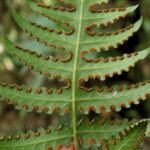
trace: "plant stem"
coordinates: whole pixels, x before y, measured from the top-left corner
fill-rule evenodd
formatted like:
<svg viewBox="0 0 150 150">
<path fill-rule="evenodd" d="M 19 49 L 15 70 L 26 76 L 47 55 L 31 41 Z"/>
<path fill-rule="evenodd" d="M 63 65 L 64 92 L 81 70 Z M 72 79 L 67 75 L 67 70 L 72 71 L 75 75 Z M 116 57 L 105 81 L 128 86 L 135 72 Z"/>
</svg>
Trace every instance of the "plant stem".
<svg viewBox="0 0 150 150">
<path fill-rule="evenodd" d="M 78 150 L 78 145 L 77 132 L 77 128 L 76 109 L 77 111 L 76 104 L 76 94 L 77 78 L 76 80 L 77 74 L 77 68 L 78 56 L 80 45 L 80 39 L 82 27 L 82 20 L 83 8 L 84 0 L 81 0 L 80 10 L 79 23 L 78 31 L 77 42 L 75 57 L 74 67 L 73 72 L 73 86 L 72 91 L 73 89 L 72 93 L 73 93 L 72 97 L 73 95 L 72 110 L 72 118 L 73 132 L 74 142 L 75 150 Z"/>
</svg>

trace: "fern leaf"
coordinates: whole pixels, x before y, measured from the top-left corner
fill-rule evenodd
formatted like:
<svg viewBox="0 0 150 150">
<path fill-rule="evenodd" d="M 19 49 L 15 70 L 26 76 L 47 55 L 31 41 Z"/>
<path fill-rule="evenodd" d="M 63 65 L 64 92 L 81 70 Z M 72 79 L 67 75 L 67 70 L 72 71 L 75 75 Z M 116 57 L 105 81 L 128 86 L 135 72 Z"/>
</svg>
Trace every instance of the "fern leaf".
<svg viewBox="0 0 150 150">
<path fill-rule="evenodd" d="M 117 110 L 115 111 L 120 111 L 122 107 L 127 107 L 127 108 L 131 107 L 131 104 L 139 104 L 139 102 L 146 99 L 146 95 L 147 97 L 150 93 L 149 92 L 150 85 L 148 80 L 147 82 L 143 82 L 138 84 L 123 86 L 108 88 L 107 87 L 103 88 L 97 88 L 97 92 L 96 90 L 94 90 L 90 92 L 84 92 L 86 94 L 83 94 L 83 92 L 82 88 L 81 90 L 78 90 L 77 99 L 76 98 L 78 109 L 82 112 L 87 113 L 91 110 L 95 111 L 96 112 L 104 110 L 109 111 L 113 109 Z M 93 89 L 95 88 L 90 88 L 89 91 Z M 83 89 L 85 90 L 87 91 L 87 89 Z"/>
<path fill-rule="evenodd" d="M 44 149 L 49 150 L 54 149 L 58 149 L 62 146 L 60 145 L 63 144 L 69 145 L 73 137 L 72 128 L 68 126 L 65 126 L 61 125 L 58 127 L 49 127 L 48 129 L 44 129 L 40 128 L 37 132 L 29 131 L 25 134 L 21 133 L 16 134 L 18 135 L 13 135 L 5 137 L 1 137 L 0 140 L 0 149 L 5 150 L 10 150 L 8 149 L 15 150 L 20 150 L 22 147 L 24 150 L 31 149 L 31 150 Z M 87 148 L 93 145 L 97 147 L 101 145 L 104 141 L 109 139 L 112 135 L 117 136 L 120 132 L 129 127 L 129 126 L 133 123 L 126 120 L 107 120 L 109 119 L 102 120 L 96 119 L 90 122 L 88 119 L 85 118 L 79 122 L 78 127 L 78 131 L 77 135 L 81 145 L 86 148 Z M 90 127 L 93 126 L 92 128 Z"/>
<path fill-rule="evenodd" d="M 75 10 L 72 12 L 68 11 L 64 11 L 60 10 L 60 7 L 59 7 L 55 9 L 54 6 L 56 5 L 47 5 L 51 8 L 41 7 L 39 4 L 39 3 L 32 2 L 31 0 L 26 0 L 28 5 L 34 12 L 41 13 L 43 16 L 43 14 L 48 15 L 53 17 L 51 18 L 57 17 L 58 20 L 67 21 L 68 19 L 75 20 L 73 19 L 78 18 L 77 16 L 79 13 L 79 11 L 77 15 L 76 11 L 76 5 L 77 7 L 80 3 L 80 1 L 75 0 L 73 4 L 75 8 Z M 65 2 L 68 2 L 66 1 L 73 3 L 71 2 L 73 1 L 70 1 L 66 0 Z M 62 13 L 62 12 L 65 14 L 64 16 Z"/>
<path fill-rule="evenodd" d="M 150 48 L 147 49 L 142 51 L 141 50 L 138 54 L 137 52 L 130 54 L 126 54 L 122 56 L 118 57 L 104 58 L 96 58 L 90 59 L 86 58 L 86 53 L 90 53 L 90 52 L 83 50 L 82 53 L 82 59 L 83 59 L 79 64 L 78 71 L 81 73 L 78 73 L 78 77 L 81 78 L 85 78 L 90 74 L 94 76 L 97 75 L 99 75 L 99 77 L 101 80 L 105 80 L 106 78 L 108 76 L 111 77 L 116 74 L 120 74 L 119 75 L 124 71 L 129 71 L 129 69 L 135 65 L 138 61 L 142 60 L 149 54 L 150 50 Z M 107 76 L 106 77 L 106 72 L 107 74 Z M 93 51 L 95 51 L 94 48 Z"/>
<path fill-rule="evenodd" d="M 141 122 L 137 125 L 136 125 L 133 127 L 124 131 L 124 132 L 119 135 L 120 136 L 116 138 L 114 137 L 113 136 L 111 140 L 110 138 L 110 141 L 106 143 L 102 146 L 101 147 L 100 149 L 103 150 L 123 150 L 121 149 L 126 150 L 133 149 L 138 150 L 141 142 L 142 142 L 143 138 L 145 134 L 145 129 L 147 125 L 147 122 L 145 121 L 143 122 Z"/>
<path fill-rule="evenodd" d="M 107 32 L 87 32 L 87 31 L 85 32 L 89 34 L 82 34 L 81 35 L 81 39 L 82 37 L 83 41 L 81 41 L 81 48 L 84 49 L 91 49 L 89 48 L 93 47 L 100 50 L 109 50 L 111 48 L 116 48 L 120 45 L 124 44 L 125 41 L 129 40 L 130 37 L 133 36 L 134 33 L 137 32 L 140 27 L 142 22 L 142 17 L 141 19 L 137 21 L 134 25 L 129 25 L 131 26 L 127 27 L 129 29 L 121 29 L 117 31 Z M 90 24 L 89 27 L 87 25 L 84 30 L 89 30 L 87 28 L 91 29 L 90 28 Z M 97 26 L 99 25 L 94 25 Z M 91 37 L 92 34 L 92 39 Z"/>
<path fill-rule="evenodd" d="M 150 134 L 150 119 L 147 119 L 148 123 L 146 132 L 146 136 L 148 136 L 149 138 Z"/>
<path fill-rule="evenodd" d="M 55 44 L 55 46 L 63 46 L 64 44 L 65 42 L 65 44 L 69 51 L 70 48 L 72 48 L 73 44 L 71 41 L 73 41 L 73 37 L 71 38 L 68 36 L 67 35 L 64 39 L 64 34 L 60 34 L 62 33 L 61 29 L 60 31 L 49 28 L 46 27 L 39 24 L 37 24 L 31 21 L 29 21 L 22 17 L 14 11 L 13 14 L 14 17 L 19 26 L 26 32 L 27 32 L 29 36 L 36 40 L 41 42 L 42 43 L 46 46 L 51 46 L 51 44 Z M 72 30 L 71 28 L 70 30 Z"/>
<path fill-rule="evenodd" d="M 21 48 L 20 46 L 14 45 L 11 41 L 6 38 L 6 40 L 5 38 L 6 44 L 9 49 L 9 50 L 12 54 L 14 56 L 21 62 L 32 70 L 36 72 L 42 73 L 43 74 L 47 73 L 51 74 L 48 76 L 53 76 L 57 74 L 61 74 L 61 78 L 67 78 L 65 77 L 71 78 L 72 76 L 72 70 L 73 64 L 69 62 L 67 63 L 67 68 L 65 67 L 66 65 L 66 63 L 63 62 L 63 58 L 62 60 L 57 60 L 59 59 L 49 56 L 50 57 L 45 56 L 47 55 L 43 56 L 42 55 L 27 49 Z M 68 57 L 69 58 L 71 54 L 69 52 L 66 57 Z"/>
<path fill-rule="evenodd" d="M 61 114 L 67 113 L 70 110 L 71 106 L 71 96 L 70 91 L 64 89 L 53 89 L 42 88 L 40 89 L 36 88 L 34 89 L 28 88 L 24 86 L 19 86 L 14 84 L 10 84 L 2 82 L 0 84 L 0 92 L 1 100 L 7 101 L 9 104 L 13 104 L 18 109 L 24 108 L 25 109 L 28 111 L 37 110 L 35 111 L 40 112 L 44 111 L 50 114 L 54 112 L 55 111 Z M 63 90 L 63 96 L 60 94 L 62 91 Z"/>
<path fill-rule="evenodd" d="M 88 49 L 92 47 L 94 47 L 98 49 L 103 49 L 107 50 L 111 47 L 115 47 L 116 48 L 120 45 L 122 44 L 138 30 L 141 25 L 142 21 L 142 17 L 134 26 L 134 27 L 130 29 L 130 27 L 127 28 L 127 31 L 120 33 L 120 30 L 112 32 L 112 35 L 107 36 L 107 32 L 105 36 L 101 37 L 97 35 L 97 36 L 91 38 L 90 36 L 88 37 L 83 31 L 81 34 L 83 40 L 80 41 L 81 47 L 82 48 L 83 46 L 83 49 Z M 102 11 L 103 12 L 99 14 L 97 13 L 91 13 L 87 8 L 92 5 L 92 1 L 88 2 L 84 3 L 84 10 L 82 18 L 83 26 L 85 26 L 85 27 L 93 23 L 97 25 L 96 26 L 101 23 L 106 25 L 110 23 L 113 23 L 115 19 L 116 20 L 126 16 L 135 10 L 138 6 L 135 6 L 127 8 L 123 11 L 122 11 L 115 9 L 115 11 L 113 13 L 110 8 L 109 12 L 105 13 L 103 9 Z M 31 9 L 34 11 L 38 12 L 44 16 L 48 15 L 49 16 L 53 17 L 59 20 L 65 21 L 72 20 L 73 23 L 76 24 L 76 21 L 80 21 L 78 16 L 79 16 L 78 12 L 73 13 L 74 15 L 71 14 L 71 16 L 66 12 L 64 13 L 67 13 L 63 19 L 59 12 L 58 14 L 54 13 L 57 12 L 52 10 L 54 9 L 49 9 L 42 7 L 42 8 L 36 5 L 35 3 L 31 2 L 28 0 L 28 3 Z M 74 2 L 76 6 L 80 5 L 80 2 L 76 1 Z M 105 1 L 103 1 L 97 3 L 102 4 L 100 3 Z M 99 34 L 103 35 L 103 32 Z M 71 17 L 67 18 L 65 18 L 69 16 Z M 117 33 L 118 33 L 120 34 L 116 34 Z M 75 18 L 75 22 L 74 20 Z"/>
<path fill-rule="evenodd" d="M 49 113 L 53 112 L 53 108 L 58 111 L 59 109 L 64 112 L 71 110 L 72 114 L 72 126 L 71 131 L 75 149 L 78 150 L 78 133 L 81 136 L 88 136 L 86 135 L 81 135 L 81 129 L 84 130 L 81 124 L 78 128 L 76 115 L 78 110 L 85 113 L 89 112 L 90 110 L 97 111 L 101 111 L 105 109 L 108 111 L 114 109 L 118 111 L 123 107 L 129 107 L 133 103 L 137 104 L 140 100 L 144 99 L 149 93 L 148 89 L 150 88 L 149 82 L 128 86 L 124 88 L 120 87 L 106 88 L 97 88 L 97 93 L 92 86 L 92 88 L 88 89 L 82 86 L 80 82 L 94 77 L 103 80 L 107 77 L 111 77 L 115 74 L 121 74 L 122 71 L 126 71 L 138 61 L 145 58 L 149 53 L 149 48 L 141 52 L 122 56 L 121 57 L 104 59 L 104 58 L 89 59 L 84 54 L 92 51 L 96 52 L 99 50 L 109 50 L 112 48 L 116 48 L 130 38 L 140 27 L 142 22 L 142 18 L 135 23 L 123 29 L 119 29 L 118 31 L 105 32 L 101 31 L 101 27 L 106 26 L 114 21 L 126 16 L 135 10 L 137 6 L 125 8 L 99 9 L 98 10 L 94 8 L 96 5 L 100 6 L 109 1 L 107 0 L 93 0 L 89 1 L 83 0 L 74 0 L 58 1 L 62 4 L 56 6 L 54 2 L 51 6 L 47 5 L 37 4 L 29 0 L 27 2 L 31 9 L 46 18 L 65 27 L 60 30 L 60 28 L 51 28 L 24 18 L 14 12 L 13 15 L 16 21 L 21 28 L 28 33 L 28 35 L 45 45 L 45 47 L 52 47 L 56 50 L 62 50 L 65 54 L 64 58 L 57 58 L 49 56 L 43 56 L 32 51 L 13 44 L 6 38 L 6 44 L 9 50 L 12 54 L 14 56 L 25 65 L 27 65 L 32 70 L 48 76 L 56 77 L 59 79 L 67 81 L 68 84 L 62 94 L 60 90 L 56 90 L 57 95 L 53 94 L 49 96 L 42 92 L 45 89 L 38 90 L 37 88 L 32 94 L 32 91 L 29 95 L 25 93 L 24 89 L 8 87 L 8 86 L 1 88 L 1 94 L 4 99 L 8 101 L 11 97 L 10 103 L 18 105 L 19 110 L 21 105 L 28 104 L 24 106 L 29 106 L 29 111 L 34 105 L 38 105 L 39 110 L 37 111 L 45 110 Z M 141 130 L 141 127 L 145 127 L 145 123 L 141 123 L 133 129 L 133 132 L 129 133 L 129 138 L 142 134 L 136 132 Z M 87 129 L 93 133 L 97 125 L 93 125 L 93 128 L 85 127 L 85 131 Z M 122 141 L 119 141 L 119 146 L 122 145 Z M 128 140 L 125 136 L 125 140 L 128 144 Z M 97 138 L 97 134 L 92 136 Z M 2 87 L 6 85 L 2 83 Z M 45 92 L 49 94 L 49 90 Z M 96 29 L 92 30 L 94 26 Z M 32 100 L 30 102 L 26 99 Z"/>
<path fill-rule="evenodd" d="M 70 127 L 61 126 L 57 128 L 49 127 L 48 129 L 44 129 L 40 128 L 37 132 L 29 131 L 26 133 L 18 133 L 18 134 L 0 138 L 0 149 L 3 150 L 22 150 L 20 149 L 27 150 L 39 150 L 37 149 L 45 150 L 60 149 L 61 144 L 64 144 L 69 145 L 71 140 L 73 136 L 72 131 Z"/>
<path fill-rule="evenodd" d="M 132 124 L 133 123 L 126 120 L 112 120 L 104 119 L 106 120 L 101 120 L 97 118 L 96 120 L 96 118 L 91 121 L 87 120 L 89 119 L 83 118 L 85 119 L 80 120 L 77 130 L 78 136 L 79 141 L 81 146 L 87 149 L 87 148 L 91 146 L 98 147 L 106 140 L 111 138 L 111 136 L 116 136 L 125 129 L 130 127 L 128 126 Z"/>
<path fill-rule="evenodd" d="M 91 13 L 88 11 L 85 12 L 85 16 L 86 24 L 90 24 L 94 22 L 94 23 L 98 24 L 102 22 L 106 25 L 112 23 L 113 23 L 121 18 L 123 18 L 129 15 L 137 9 L 138 5 L 136 5 L 134 6 L 129 7 L 125 8 L 124 7 L 125 11 L 120 11 L 116 9 L 111 8 L 110 10 L 109 8 L 108 11 L 111 11 L 111 15 L 110 13 L 104 13 L 104 11 L 107 11 L 107 9 L 102 9 L 98 11 L 100 12 L 95 13 Z M 88 3 L 87 1 L 87 4 L 88 6 L 93 4 L 92 3 L 90 0 Z M 98 3 L 97 4 L 98 6 Z"/>
<path fill-rule="evenodd" d="M 130 26 L 124 29 L 112 32 L 99 32 L 98 31 L 97 36 L 95 32 L 94 35 L 96 36 L 92 36 L 92 39 L 90 35 L 91 33 L 86 31 L 87 35 L 86 33 L 85 35 L 85 31 L 82 31 L 81 35 L 81 39 L 83 40 L 80 41 L 81 49 L 88 49 L 92 47 L 94 47 L 101 50 L 101 49 L 108 50 L 113 47 L 116 48 L 120 45 L 122 44 L 130 38 L 140 27 L 142 22 L 142 17 L 141 19 L 134 24 L 135 25 L 130 25 Z M 32 24 L 31 25 L 31 21 L 26 20 L 15 12 L 13 14 L 15 19 L 19 26 L 23 29 L 33 38 L 38 37 L 38 40 L 46 45 L 51 45 L 51 43 L 55 44 L 57 46 L 64 45 L 65 42 L 65 46 L 66 45 L 68 49 L 73 49 L 73 45 L 77 44 L 75 43 L 74 42 L 74 36 L 66 36 L 64 39 L 64 34 L 59 34 L 63 31 L 60 31 L 60 32 L 56 30 L 56 32 L 51 32 L 53 31 L 48 29 L 50 28 L 44 28 L 43 32 L 41 32 L 41 28 L 36 23 Z M 84 18 L 82 18 L 83 20 L 83 26 L 85 26 L 84 30 L 87 30 L 91 28 L 87 26 L 84 22 Z M 73 32 L 74 31 L 74 27 L 70 25 L 71 28 L 69 29 Z M 66 31 L 62 32 L 65 33 L 66 33 Z M 76 21 L 75 25 L 77 23 Z M 98 25 L 93 25 L 96 26 Z M 56 41 L 57 39 L 57 43 Z"/>
<path fill-rule="evenodd" d="M 99 24 L 101 22 L 107 24 L 107 22 L 112 23 L 117 20 L 121 18 L 125 17 L 136 10 L 138 6 L 139 5 L 134 6 L 125 8 L 125 11 L 120 11 L 116 9 L 114 12 L 113 9 L 109 9 L 111 10 L 111 13 L 104 13 L 101 9 L 102 13 L 90 13 L 87 8 L 84 12 L 84 19 L 86 23 L 90 24 L 94 22 L 94 23 Z M 65 11 L 66 15 L 62 17 L 61 11 L 58 8 L 58 11 L 53 11 L 53 9 L 49 9 L 42 7 L 40 7 L 35 3 L 29 0 L 27 0 L 28 5 L 33 11 L 43 15 L 43 14 L 46 15 L 52 16 L 52 18 L 55 17 L 57 17 L 57 19 L 65 21 L 68 21 L 68 19 L 75 20 L 79 20 L 78 14 L 80 13 L 78 12 L 74 12 L 76 13 L 71 14 Z M 105 2 L 106 3 L 108 3 L 108 1 L 100 0 L 95 0 L 93 1 L 87 1 L 84 6 L 85 8 L 93 4 L 97 3 L 97 5 L 100 5 Z M 74 1 L 74 5 L 78 6 L 80 3 L 80 1 Z M 72 2 L 71 0 L 68 2 Z M 67 2 L 69 0 L 65 1 Z"/>
<path fill-rule="evenodd" d="M 98 112 L 99 111 L 103 108 L 104 108 L 108 111 L 112 109 L 110 108 L 114 108 L 118 111 L 120 111 L 121 107 L 130 107 L 131 103 L 139 104 L 139 100 L 145 99 L 145 94 L 148 94 L 149 83 L 148 82 L 145 86 L 141 85 L 145 83 L 141 83 L 140 87 L 139 85 L 131 85 L 131 88 L 130 86 L 124 87 L 124 90 L 119 91 L 119 87 L 117 88 L 109 88 L 111 89 L 105 88 L 97 88 L 97 91 L 93 91 L 85 94 L 82 93 L 86 93 L 82 90 L 89 91 L 90 91 L 94 89 L 95 88 L 90 89 L 90 90 L 80 86 L 80 82 L 78 84 L 80 89 L 77 89 L 77 97 L 76 99 L 78 108 L 86 113 L 92 108 L 93 108 L 93 110 Z M 24 103 L 28 105 L 29 107 L 28 111 L 31 111 L 33 106 L 36 104 L 39 108 L 38 111 L 40 112 L 44 106 L 49 106 L 48 111 L 49 109 L 48 113 L 52 113 L 52 108 L 57 106 L 57 107 L 61 106 L 61 113 L 65 111 L 65 109 L 69 108 L 71 109 L 72 96 L 70 92 L 70 90 L 64 90 L 63 97 L 62 94 L 57 96 L 55 93 L 55 98 L 54 100 L 51 94 L 51 100 L 48 101 L 48 95 L 44 94 L 40 94 L 41 98 L 40 99 L 40 100 L 33 98 L 33 102 L 26 100 L 30 98 L 22 98 L 22 91 L 18 93 L 20 93 L 17 98 L 14 91 L 10 92 L 13 94 L 9 95 L 6 95 L 6 94 L 2 97 L 6 96 L 13 101 L 17 100 L 18 108 L 20 108 Z M 53 68 L 54 64 L 56 63 L 52 62 L 53 65 L 51 66 L 48 61 L 47 61 L 42 58 L 36 58 L 38 57 L 36 55 L 32 54 L 22 51 L 14 46 L 7 38 L 6 40 L 6 44 L 13 53 L 15 56 L 19 56 L 19 60 L 22 61 L 33 70 L 42 73 L 42 72 L 46 73 L 48 67 L 51 70 L 50 74 L 55 75 L 56 73 L 61 75 L 63 77 L 67 76 L 71 76 L 71 69 L 70 72 L 65 72 L 63 67 L 62 65 L 62 70 L 57 69 L 57 67 Z M 120 65 L 120 60 L 114 62 L 117 67 L 114 67 L 117 71 L 127 67 L 127 68 L 136 62 L 140 59 L 144 59 L 147 54 L 149 53 L 149 49 L 142 51 L 137 55 L 137 53 L 132 54 L 133 56 L 129 58 L 122 60 L 122 65 Z M 85 69 L 81 70 L 83 72 L 78 75 L 83 75 L 84 78 L 88 73 L 90 71 L 91 74 L 95 74 L 96 75 L 99 71 L 101 75 L 106 72 L 109 73 L 109 71 L 101 72 L 99 68 L 95 69 L 96 73 L 89 70 L 94 68 L 90 67 L 88 72 L 85 71 Z M 114 71 L 113 70 L 112 63 L 107 62 L 109 63 L 105 64 L 109 66 L 113 76 Z M 47 100 L 43 101 L 42 98 L 43 95 L 47 96 Z M 34 97 L 34 96 L 36 92 L 34 89 L 34 93 L 30 94 L 29 95 L 29 96 Z M 104 62 L 104 66 L 100 65 L 101 66 L 105 69 L 107 69 Z M 1 91 L 6 90 L 1 87 Z M 29 59 L 30 55 L 32 55 L 31 59 Z M 105 73 L 103 77 L 102 79 L 104 79 L 105 75 Z M 2 94 L 7 92 L 1 92 L 1 94 Z M 25 60 L 21 60 L 22 57 Z M 40 59 L 38 63 L 37 64 L 38 59 Z M 41 68 L 40 72 L 38 68 Z M 38 93 L 36 97 L 39 97 Z M 27 94 L 25 93 L 25 91 L 23 95 Z M 79 79 L 78 83 L 81 80 Z M 8 87 L 7 90 L 9 90 Z M 131 55 L 126 55 L 129 56 Z M 125 67 L 122 66 L 127 66 Z M 63 74 L 62 72 L 63 69 Z"/>
</svg>

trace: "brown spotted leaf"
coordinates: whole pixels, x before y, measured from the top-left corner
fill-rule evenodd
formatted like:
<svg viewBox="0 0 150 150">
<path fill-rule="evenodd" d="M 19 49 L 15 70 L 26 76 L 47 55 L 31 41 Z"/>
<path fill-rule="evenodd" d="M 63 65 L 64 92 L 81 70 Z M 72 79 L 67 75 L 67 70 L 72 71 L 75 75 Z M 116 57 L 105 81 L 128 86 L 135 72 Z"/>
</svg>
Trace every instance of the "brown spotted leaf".
<svg viewBox="0 0 150 150">
<path fill-rule="evenodd" d="M 54 127 L 51 126 L 46 129 L 39 128 L 36 132 L 30 131 L 29 131 L 25 133 L 19 133 L 15 135 L 8 136 L 2 137 L 0 139 L 0 149 L 3 150 L 18 150 L 22 149 L 26 150 L 30 149 L 31 150 L 39 150 L 37 149 L 44 150 L 51 150 L 55 149 L 60 150 L 74 150 L 74 143 L 72 142 L 73 136 L 73 134 L 72 127 L 61 125 L 57 127 Z M 126 128 L 130 128 L 128 127 L 133 123 L 126 120 L 107 120 L 109 119 L 100 120 L 97 118 L 91 121 L 90 122 L 87 118 L 83 118 L 85 119 L 79 121 L 77 129 L 78 130 L 77 134 L 77 137 L 82 148 L 87 148 L 93 146 L 99 147 L 104 141 L 109 139 L 112 135 L 116 136 L 122 131 Z"/>
<path fill-rule="evenodd" d="M 113 137 L 108 141 L 100 147 L 100 150 L 133 150 L 131 149 L 136 150 L 138 150 L 140 148 L 140 144 L 141 144 L 145 135 L 145 131 L 147 124 L 146 120 L 141 122 L 133 126 L 128 129 L 124 130 L 124 132 L 120 133 L 119 136 L 115 137 Z"/>
<path fill-rule="evenodd" d="M 105 51 L 114 48 L 116 48 L 130 38 L 140 27 L 142 22 L 142 18 L 135 23 L 128 26 L 122 29 L 114 30 L 108 32 L 102 31 L 103 28 L 121 18 L 125 17 L 134 11 L 138 6 L 134 6 L 125 8 L 112 8 L 108 9 L 102 8 L 104 3 L 108 3 L 108 0 L 64 0 L 59 0 L 56 6 L 55 0 L 49 5 L 34 2 L 30 0 L 27 0 L 27 3 L 33 11 L 39 14 L 50 22 L 59 25 L 53 27 L 43 22 L 38 22 L 25 19 L 15 12 L 13 12 L 13 16 L 20 27 L 32 38 L 43 44 L 46 47 L 50 49 L 52 48 L 56 53 L 61 51 L 63 55 L 61 57 L 42 54 L 37 53 L 31 49 L 27 49 L 12 43 L 7 37 L 5 40 L 10 53 L 23 64 L 31 69 L 31 71 L 38 72 L 50 78 L 57 78 L 58 80 L 67 82 L 67 86 L 60 89 L 31 89 L 1 82 L 0 91 L 1 100 L 4 100 L 11 104 L 15 104 L 18 109 L 22 107 L 30 111 L 34 109 L 39 112 L 44 111 L 51 113 L 55 111 L 62 113 L 72 111 L 72 126 L 71 131 L 74 145 L 76 150 L 78 149 L 78 141 L 77 112 L 78 110 L 84 113 L 87 113 L 91 110 L 98 112 L 105 109 L 108 111 L 115 108 L 118 112 L 123 107 L 130 107 L 132 103 L 138 104 L 140 100 L 144 99 L 149 93 L 150 86 L 149 81 L 147 83 L 142 83 L 125 87 L 99 88 L 96 89 L 92 87 L 88 89 L 80 84 L 80 82 L 95 78 L 103 80 L 107 77 L 111 77 L 115 74 L 120 74 L 124 71 L 128 71 L 132 67 L 140 60 L 144 59 L 149 54 L 150 48 L 146 49 L 137 53 L 130 54 L 114 58 L 107 56 L 107 58 L 98 57 L 88 57 L 87 54 L 91 52 L 97 53 L 101 50 Z M 92 29 L 96 27 L 96 31 Z M 5 150 L 4 145 L 3 146 L 3 150 Z M 100 9 L 96 9 L 97 6 Z"/>
<path fill-rule="evenodd" d="M 130 127 L 129 126 L 133 123 L 131 122 L 130 122 L 126 119 L 122 120 L 118 120 L 100 119 L 96 118 L 92 120 L 91 121 L 86 118 L 84 118 L 79 121 L 77 129 L 77 133 L 79 142 L 82 147 L 82 148 L 86 148 L 94 146 L 95 147 L 99 147 L 104 141 L 109 139 L 113 136 L 116 136 L 125 129 Z"/>
<path fill-rule="evenodd" d="M 108 88 L 109 87 L 93 88 L 89 89 L 92 91 L 87 91 L 87 89 L 80 87 L 82 89 L 79 89 L 77 95 L 77 100 L 76 98 L 78 108 L 82 113 L 86 113 L 86 114 L 91 110 L 98 112 L 105 110 L 108 112 L 109 111 L 113 110 L 120 111 L 122 107 L 130 108 L 131 106 L 131 104 L 138 104 L 142 101 L 146 99 L 146 98 L 150 93 L 150 82 L 148 79 L 148 81 L 130 85 L 122 86 L 115 86 Z"/>
<path fill-rule="evenodd" d="M 56 149 L 61 150 L 61 145 L 65 143 L 66 146 L 69 146 L 73 136 L 72 132 L 71 127 L 61 126 L 57 128 L 50 127 L 47 129 L 40 128 L 38 131 L 34 132 L 33 131 L 29 131 L 26 133 L 19 133 L 15 135 L 8 136 L 2 137 L 0 139 L 0 149 L 3 150 L 22 150 L 20 149 L 27 150 L 51 150 Z"/>
</svg>

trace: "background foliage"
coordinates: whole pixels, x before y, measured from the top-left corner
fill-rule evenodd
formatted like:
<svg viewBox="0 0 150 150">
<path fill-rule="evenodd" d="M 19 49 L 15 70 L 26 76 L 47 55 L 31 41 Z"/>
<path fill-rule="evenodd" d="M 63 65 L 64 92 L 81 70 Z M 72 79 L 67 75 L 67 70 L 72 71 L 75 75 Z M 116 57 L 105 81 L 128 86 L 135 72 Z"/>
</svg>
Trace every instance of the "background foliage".
<svg viewBox="0 0 150 150">
<path fill-rule="evenodd" d="M 18 26 L 13 19 L 11 11 L 15 10 L 21 14 L 22 16 L 29 17 L 36 19 L 36 17 L 29 9 L 25 3 L 25 0 L 0 0 L 0 80 L 9 81 L 13 83 L 30 85 L 30 87 L 49 86 L 56 86 L 56 82 L 51 80 L 47 80 L 46 78 L 42 77 L 35 73 L 31 73 L 27 68 L 22 66 L 16 61 L 8 54 L 3 41 L 4 35 L 8 35 L 11 40 L 27 46 L 31 46 L 31 41 L 28 37 Z M 21 130 L 26 131 L 27 129 L 31 129 L 35 130 L 41 126 L 45 128 L 51 124 L 58 124 L 58 118 L 62 118 L 56 114 L 50 115 L 43 114 L 38 114 L 34 112 L 28 113 L 21 111 L 16 110 L 10 105 L 8 106 L 5 102 L 0 102 L 0 136 L 4 135 L 8 135 L 11 133 L 15 133 Z M 107 7 L 119 7 L 128 6 L 136 4 L 140 4 L 139 8 L 133 16 L 121 20 L 117 25 L 119 28 L 124 27 L 124 23 L 132 23 L 136 21 L 140 18 L 140 15 L 143 15 L 144 21 L 141 29 L 127 42 L 117 50 L 115 50 L 111 55 L 121 55 L 127 52 L 133 52 L 133 50 L 140 50 L 150 46 L 150 12 L 149 14 L 150 1 L 149 0 L 111 0 Z M 126 83 L 134 83 L 150 79 L 150 57 L 140 63 L 128 73 L 124 73 L 120 76 L 115 75 L 113 78 L 106 81 L 106 84 L 110 86 L 115 83 L 117 84 L 121 82 Z M 99 117 L 103 116 L 113 118 L 113 117 L 124 118 L 137 118 L 135 119 L 150 118 L 150 98 L 137 106 L 133 105 L 132 109 L 124 109 L 119 113 L 112 112 L 110 113 L 101 113 Z M 149 146 L 149 139 L 146 137 L 144 149 Z M 91 113 L 89 117 L 92 117 L 96 114 Z M 48 3 L 48 0 L 44 1 Z M 30 12 L 30 16 L 28 15 Z"/>
</svg>

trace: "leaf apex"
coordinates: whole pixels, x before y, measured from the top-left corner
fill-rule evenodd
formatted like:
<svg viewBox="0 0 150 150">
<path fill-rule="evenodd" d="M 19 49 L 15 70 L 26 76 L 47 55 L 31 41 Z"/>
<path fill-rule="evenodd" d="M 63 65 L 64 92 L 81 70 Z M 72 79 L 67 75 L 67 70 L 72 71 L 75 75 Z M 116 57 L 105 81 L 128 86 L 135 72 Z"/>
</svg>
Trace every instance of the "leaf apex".
<svg viewBox="0 0 150 150">
<path fill-rule="evenodd" d="M 143 16 L 141 16 L 139 20 L 142 25 L 143 20 Z"/>
<path fill-rule="evenodd" d="M 139 4 L 135 5 L 135 6 L 136 10 L 139 6 Z"/>
</svg>

